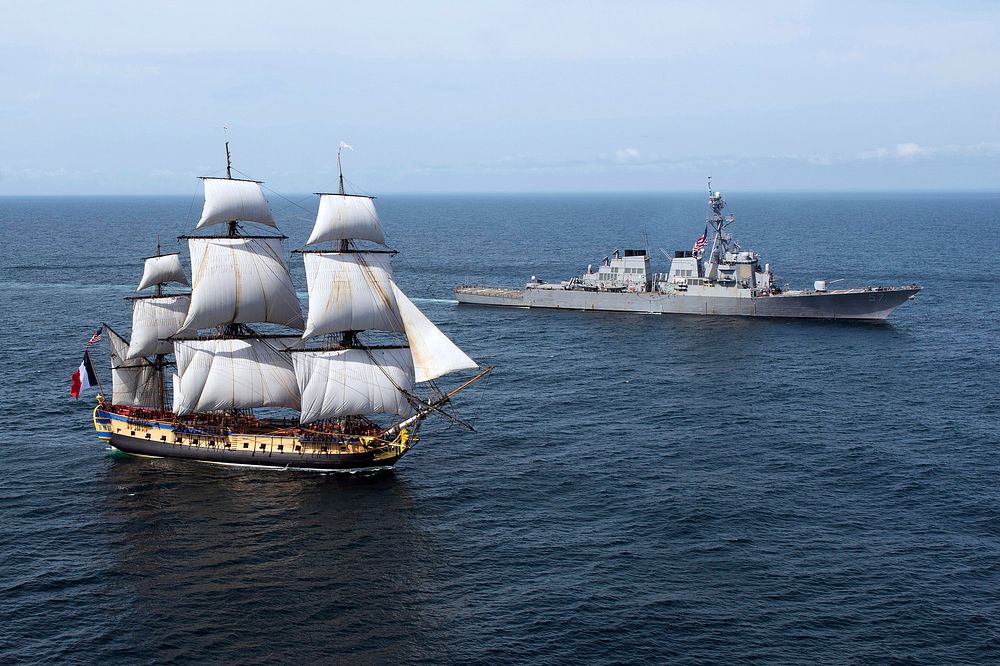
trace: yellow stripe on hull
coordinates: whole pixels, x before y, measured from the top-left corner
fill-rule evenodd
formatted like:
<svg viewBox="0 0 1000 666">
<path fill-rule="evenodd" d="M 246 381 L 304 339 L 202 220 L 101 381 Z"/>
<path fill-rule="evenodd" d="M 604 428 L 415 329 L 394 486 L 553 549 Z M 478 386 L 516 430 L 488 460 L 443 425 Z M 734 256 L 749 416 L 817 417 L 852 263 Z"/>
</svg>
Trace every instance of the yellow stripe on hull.
<svg viewBox="0 0 1000 666">
<path fill-rule="evenodd" d="M 391 466 L 419 440 L 410 430 L 403 429 L 392 440 L 384 440 L 377 436 L 316 432 L 282 433 L 276 426 L 273 433 L 199 432 L 194 427 L 156 420 L 133 419 L 98 407 L 94 412 L 94 425 L 99 437 L 119 450 L 138 455 L 181 458 L 211 462 L 242 465 L 312 469 L 338 469 Z"/>
</svg>

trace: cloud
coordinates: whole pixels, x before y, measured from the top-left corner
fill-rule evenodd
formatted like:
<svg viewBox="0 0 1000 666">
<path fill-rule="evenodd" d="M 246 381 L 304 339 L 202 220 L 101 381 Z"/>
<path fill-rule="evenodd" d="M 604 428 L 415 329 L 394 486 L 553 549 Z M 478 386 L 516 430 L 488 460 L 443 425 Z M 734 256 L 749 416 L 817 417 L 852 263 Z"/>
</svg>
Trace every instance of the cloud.
<svg viewBox="0 0 1000 666">
<path fill-rule="evenodd" d="M 887 148 L 881 147 L 874 150 L 865 151 L 855 156 L 860 160 L 901 160 L 910 161 L 920 158 L 929 157 L 934 154 L 940 152 L 940 149 L 928 148 L 912 142 L 907 142 L 898 144 L 893 148 Z"/>
<path fill-rule="evenodd" d="M 947 146 L 941 149 L 942 154 L 972 157 L 996 157 L 1000 156 L 1000 142 L 984 142 L 963 146 Z"/>
<path fill-rule="evenodd" d="M 903 159 L 911 159 L 929 154 L 927 149 L 915 143 L 903 143 L 896 146 L 896 156 Z"/>
<path fill-rule="evenodd" d="M 4 167 L 0 167 L 0 174 L 3 178 L 15 180 L 18 179 L 35 180 L 54 179 L 62 179 L 79 176 L 80 172 L 72 172 L 64 167 L 42 169 L 36 168 L 20 168 L 16 169 Z"/>
<path fill-rule="evenodd" d="M 845 157 L 835 161 L 872 160 L 889 160 L 912 161 L 919 159 L 925 159 L 943 157 L 983 157 L 990 158 L 1000 156 L 1000 142 L 984 142 L 975 144 L 959 145 L 949 145 L 934 147 L 925 146 L 912 142 L 897 143 L 892 149 L 883 147 L 859 153 L 852 157 Z"/>
<path fill-rule="evenodd" d="M 616 162 L 622 163 L 639 161 L 642 157 L 640 151 L 633 147 L 629 147 L 625 148 L 619 149 L 614 152 L 614 158 Z"/>
</svg>

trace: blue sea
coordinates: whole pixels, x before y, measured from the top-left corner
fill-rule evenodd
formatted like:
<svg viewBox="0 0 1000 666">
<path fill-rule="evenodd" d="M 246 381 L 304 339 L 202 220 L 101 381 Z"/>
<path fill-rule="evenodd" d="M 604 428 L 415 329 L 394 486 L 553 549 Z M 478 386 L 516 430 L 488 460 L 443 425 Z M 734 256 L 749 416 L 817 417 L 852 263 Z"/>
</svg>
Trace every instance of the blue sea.
<svg viewBox="0 0 1000 666">
<path fill-rule="evenodd" d="M 175 237 L 192 230 L 201 205 L 187 197 L 0 198 L 0 290 L 3 339 L 0 412 L 0 663 L 412 663 L 443 664 L 824 663 L 887 664 L 1000 663 L 1000 332 L 998 194 L 727 194 L 735 238 L 764 255 L 782 286 L 806 287 L 819 278 L 849 286 L 920 283 L 926 288 L 881 324 L 496 309 L 455 304 L 450 288 L 463 283 L 522 285 L 532 275 L 551 280 L 575 276 L 615 248 L 649 248 L 657 271 L 668 264 L 660 250 L 688 249 L 704 228 L 704 193 L 594 195 L 384 196 L 377 200 L 401 287 L 473 358 L 498 366 L 492 377 L 460 395 L 454 407 L 475 434 L 437 418 L 424 425 L 421 444 L 388 473 L 323 475 L 234 468 L 118 455 L 96 439 L 90 419 L 95 391 L 70 399 L 70 377 L 91 334 L 103 320 L 127 333 L 130 319 L 127 302 L 159 237 L 164 252 L 186 249 Z M 289 251 L 304 246 L 316 204 L 312 196 L 270 196 Z M 105 345 L 95 355 L 101 381 L 110 382 Z M 305 291 L 299 255 L 289 255 L 294 278 Z"/>
</svg>

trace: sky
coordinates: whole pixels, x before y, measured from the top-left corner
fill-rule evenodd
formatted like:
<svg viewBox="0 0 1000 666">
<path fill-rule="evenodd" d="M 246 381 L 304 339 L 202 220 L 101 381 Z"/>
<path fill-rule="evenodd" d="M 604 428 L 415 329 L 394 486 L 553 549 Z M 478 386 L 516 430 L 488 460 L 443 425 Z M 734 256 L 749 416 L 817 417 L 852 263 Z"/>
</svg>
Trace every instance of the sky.
<svg viewBox="0 0 1000 666">
<path fill-rule="evenodd" d="M 616 1 L 295 2 L 0 1 L 0 194 L 193 194 L 200 176 L 225 172 L 224 130 L 227 126 L 235 169 L 279 192 L 325 191 L 337 187 L 336 147 L 345 140 L 344 168 L 349 188 L 365 194 L 481 192 L 701 191 L 706 177 L 730 191 L 1000 190 L 1000 2 Z"/>
</svg>

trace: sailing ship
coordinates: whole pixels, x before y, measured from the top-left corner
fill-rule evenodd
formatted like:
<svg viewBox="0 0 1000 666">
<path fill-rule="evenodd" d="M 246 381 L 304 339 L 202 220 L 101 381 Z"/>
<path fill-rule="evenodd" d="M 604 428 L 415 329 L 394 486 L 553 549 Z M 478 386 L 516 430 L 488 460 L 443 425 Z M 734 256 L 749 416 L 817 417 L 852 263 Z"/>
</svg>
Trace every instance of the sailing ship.
<svg viewBox="0 0 1000 666">
<path fill-rule="evenodd" d="M 177 458 L 216 463 L 324 471 L 391 467 L 417 443 L 420 425 L 432 412 L 472 428 L 445 407 L 454 395 L 490 373 L 494 367 L 478 365 L 427 318 L 396 284 L 389 259 L 397 252 L 388 248 L 372 197 L 345 193 L 340 147 L 338 151 L 339 192 L 320 194 L 318 214 L 305 250 L 299 250 L 307 276 L 308 314 L 304 317 L 281 246 L 286 236 L 247 233 L 244 222 L 278 229 L 259 181 L 233 177 L 228 140 L 226 177 L 204 177 L 205 203 L 195 230 L 225 228 L 224 234 L 179 236 L 189 244 L 192 278 L 189 283 L 178 252 L 147 257 L 137 292 L 152 291 L 130 297 L 133 307 L 131 341 L 105 323 L 110 352 L 113 393 L 99 396 L 92 418 L 99 437 L 117 450 L 134 455 Z M 434 380 L 449 373 L 473 370 L 476 374 L 448 392 L 438 388 Z M 169 292 L 170 285 L 189 285 L 190 292 Z M 417 384 L 427 388 L 430 395 L 417 395 Z"/>
</svg>

